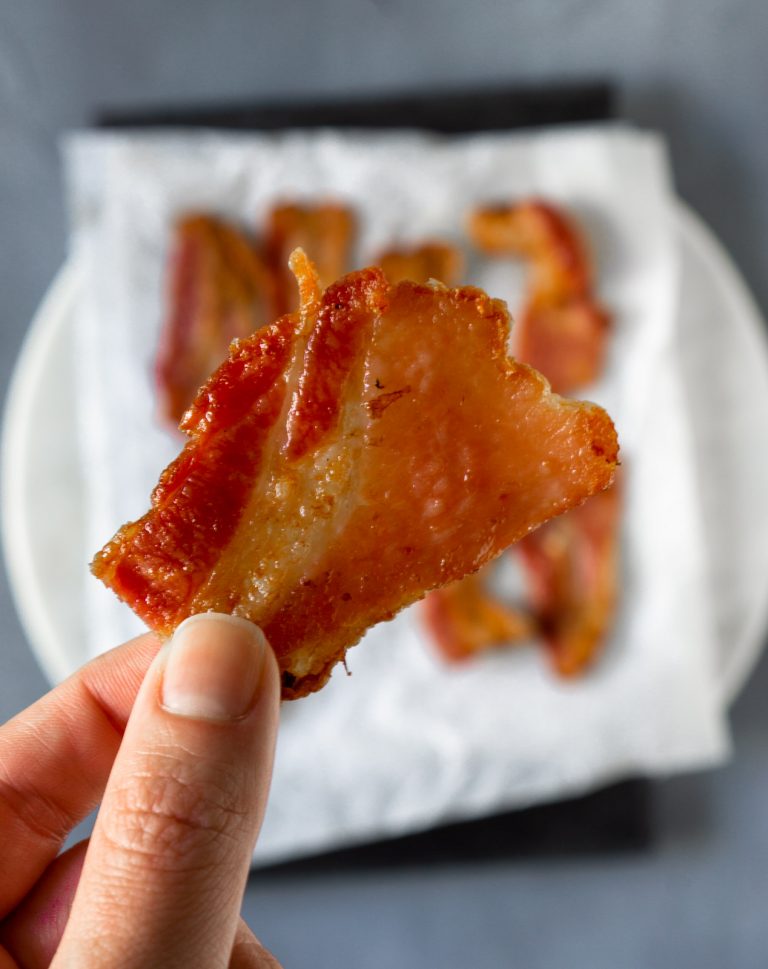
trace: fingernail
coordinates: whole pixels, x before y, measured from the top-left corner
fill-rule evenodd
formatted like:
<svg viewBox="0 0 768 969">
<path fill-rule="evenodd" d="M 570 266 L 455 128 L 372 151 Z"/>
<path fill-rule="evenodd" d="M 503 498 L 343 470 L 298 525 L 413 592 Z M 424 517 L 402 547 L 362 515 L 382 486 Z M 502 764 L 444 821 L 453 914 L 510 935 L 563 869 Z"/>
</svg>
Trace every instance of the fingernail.
<svg viewBox="0 0 768 969">
<path fill-rule="evenodd" d="M 235 720 L 245 715 L 253 705 L 263 668 L 267 646 L 266 640 L 259 627 L 242 618 L 213 613 L 191 616 L 177 628 L 171 640 L 163 678 L 161 698 L 163 707 L 173 714 L 190 718 L 223 721 Z"/>
</svg>

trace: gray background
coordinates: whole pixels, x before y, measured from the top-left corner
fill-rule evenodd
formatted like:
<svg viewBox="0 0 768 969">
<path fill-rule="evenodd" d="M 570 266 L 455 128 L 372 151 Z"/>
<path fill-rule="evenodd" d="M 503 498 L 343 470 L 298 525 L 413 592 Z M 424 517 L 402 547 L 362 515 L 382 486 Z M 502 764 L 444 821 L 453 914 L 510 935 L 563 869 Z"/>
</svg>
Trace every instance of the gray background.
<svg viewBox="0 0 768 969">
<path fill-rule="evenodd" d="M 0 378 L 4 391 L 31 315 L 67 250 L 57 139 L 63 130 L 86 123 L 95 107 L 235 98 L 342 95 L 541 79 L 607 76 L 620 83 L 624 116 L 663 131 L 670 142 L 679 193 L 705 217 L 730 249 L 763 307 L 768 306 L 768 121 L 766 117 L 768 8 L 763 0 L 476 0 L 475 4 L 453 0 L 315 0 L 305 6 L 283 0 L 131 0 L 0 0 Z M 658 846 L 643 856 L 515 862 L 258 880 L 247 891 L 246 918 L 289 969 L 336 967 L 590 967 L 763 967 L 768 959 L 768 747 L 767 662 L 762 663 L 734 710 L 735 758 L 729 767 L 707 775 L 675 779 L 660 786 L 657 801 Z M 0 575 L 0 722 L 39 696 L 46 688 L 19 626 L 4 577 Z"/>
</svg>

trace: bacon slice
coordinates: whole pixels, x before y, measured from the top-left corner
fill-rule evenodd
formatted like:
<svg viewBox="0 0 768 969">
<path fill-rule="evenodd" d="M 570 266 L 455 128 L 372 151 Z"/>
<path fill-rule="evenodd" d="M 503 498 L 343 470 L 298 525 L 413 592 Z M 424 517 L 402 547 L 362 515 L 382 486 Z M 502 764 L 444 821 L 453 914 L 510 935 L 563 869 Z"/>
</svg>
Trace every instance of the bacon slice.
<svg viewBox="0 0 768 969">
<path fill-rule="evenodd" d="M 494 647 L 509 645 L 532 638 L 536 632 L 536 622 L 523 611 L 511 608 L 495 598 L 486 590 L 487 572 L 490 566 L 486 566 L 478 572 L 429 593 L 422 602 L 423 619 L 441 655 L 449 661 L 462 661 Z"/>
<path fill-rule="evenodd" d="M 480 208 L 470 218 L 470 233 L 475 244 L 487 253 L 516 255 L 530 261 L 530 279 L 526 304 L 515 326 L 515 353 L 519 359 L 534 366 L 547 376 L 557 393 L 570 393 L 596 380 L 602 371 L 611 318 L 594 296 L 592 265 L 585 241 L 575 224 L 560 209 L 540 200 L 531 200 L 512 205 Z"/>
<path fill-rule="evenodd" d="M 418 283 L 426 283 L 433 279 L 438 280 L 448 286 L 455 286 L 459 281 L 463 266 L 461 254 L 457 247 L 438 241 L 430 241 L 414 247 L 393 247 L 383 252 L 376 261 L 392 284 L 407 280 Z"/>
<path fill-rule="evenodd" d="M 472 572 L 541 523 L 611 484 L 618 448 L 612 421 L 600 407 L 557 398 L 539 373 L 506 357 L 509 318 L 505 306 L 476 289 L 389 283 L 379 268 L 349 274 L 321 293 L 303 253 L 292 259 L 302 292 L 302 313 L 286 317 L 233 346 L 230 356 L 203 388 L 181 424 L 191 441 L 161 477 L 145 517 L 123 527 L 94 560 L 93 571 L 159 633 L 167 635 L 189 614 L 207 610 L 234 612 L 261 624 L 283 670 L 283 696 L 296 698 L 322 686 L 333 667 L 372 624 L 388 618 L 429 591 Z"/>
<path fill-rule="evenodd" d="M 251 241 L 241 232 L 219 219 L 206 215 L 196 214 L 185 217 L 177 224 L 170 263 L 169 308 L 156 359 L 156 376 L 161 416 L 175 426 L 193 400 L 201 384 L 226 357 L 229 345 L 233 339 L 247 336 L 271 319 L 274 299 L 272 278 Z"/>
<path fill-rule="evenodd" d="M 618 566 L 621 499 L 619 486 L 615 485 L 559 518 L 549 522 L 522 540 L 517 547 L 525 564 L 531 599 L 538 617 L 542 634 L 556 670 L 565 677 L 577 676 L 598 657 L 614 617 L 618 594 Z"/>
<path fill-rule="evenodd" d="M 296 311 L 298 307 L 295 282 L 288 268 L 289 255 L 297 248 L 303 249 L 316 266 L 322 288 L 326 288 L 350 269 L 350 257 L 356 229 L 356 222 L 352 211 L 346 206 L 336 203 L 309 204 L 285 203 L 273 207 L 267 218 L 265 245 L 268 261 L 272 271 L 276 290 L 275 316 Z"/>
</svg>

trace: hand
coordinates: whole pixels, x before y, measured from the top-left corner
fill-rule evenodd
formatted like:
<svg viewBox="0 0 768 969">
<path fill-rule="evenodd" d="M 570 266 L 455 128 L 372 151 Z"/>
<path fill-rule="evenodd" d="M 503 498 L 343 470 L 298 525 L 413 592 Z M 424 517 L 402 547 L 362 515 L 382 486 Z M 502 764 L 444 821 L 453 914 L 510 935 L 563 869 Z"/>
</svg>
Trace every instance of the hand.
<svg viewBox="0 0 768 969">
<path fill-rule="evenodd" d="M 164 649 L 153 635 L 141 636 L 92 662 L 0 730 L 0 969 L 131 969 L 152 966 L 193 968 L 280 969 L 238 917 L 250 859 L 263 816 L 269 785 L 279 709 L 279 679 L 275 658 L 259 629 L 244 620 L 210 614 L 187 619 Z M 67 833 L 102 801 L 91 840 L 58 855 Z"/>
</svg>

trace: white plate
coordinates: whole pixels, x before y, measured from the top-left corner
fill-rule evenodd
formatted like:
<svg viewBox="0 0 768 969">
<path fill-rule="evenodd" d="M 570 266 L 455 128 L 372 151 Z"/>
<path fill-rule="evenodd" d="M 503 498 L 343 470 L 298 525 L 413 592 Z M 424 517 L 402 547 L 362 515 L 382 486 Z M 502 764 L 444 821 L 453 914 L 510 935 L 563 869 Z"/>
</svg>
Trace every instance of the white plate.
<svg viewBox="0 0 768 969">
<path fill-rule="evenodd" d="M 762 651 L 768 613 L 768 521 L 763 510 L 768 487 L 768 357 L 764 321 L 726 252 L 699 219 L 681 205 L 676 219 L 683 259 L 679 331 L 683 371 L 690 405 L 701 501 L 710 546 L 709 577 L 718 634 L 718 675 L 724 703 L 735 699 Z M 82 585 L 88 580 L 87 563 L 93 550 L 84 547 L 81 469 L 78 462 L 74 385 L 73 333 L 82 273 L 76 261 L 65 264 L 33 321 L 19 359 L 8 398 L 3 438 L 2 523 L 6 562 L 14 597 L 33 652 L 52 684 L 61 680 L 87 660 Z"/>
</svg>

